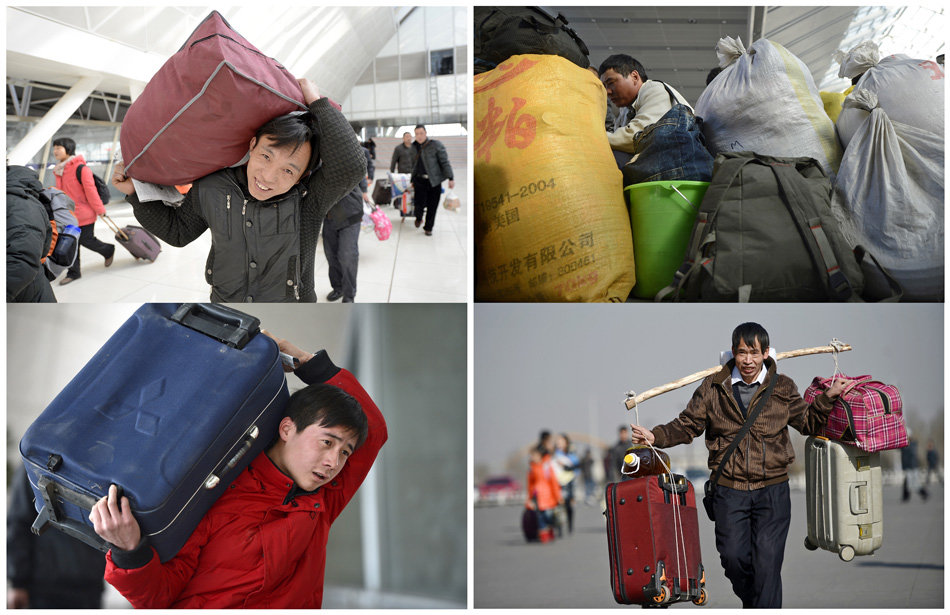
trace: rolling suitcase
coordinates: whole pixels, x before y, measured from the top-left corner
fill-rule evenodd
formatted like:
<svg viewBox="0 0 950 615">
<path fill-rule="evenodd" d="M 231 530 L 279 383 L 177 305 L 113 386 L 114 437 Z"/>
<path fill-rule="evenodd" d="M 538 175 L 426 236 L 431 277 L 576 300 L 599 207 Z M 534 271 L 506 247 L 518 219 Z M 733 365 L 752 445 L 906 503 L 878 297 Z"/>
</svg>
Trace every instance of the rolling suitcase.
<svg viewBox="0 0 950 615">
<path fill-rule="evenodd" d="M 522 514 L 521 525 L 523 534 L 527 542 L 534 542 L 539 540 L 539 530 L 538 515 L 537 511 L 531 508 L 525 508 Z"/>
<path fill-rule="evenodd" d="M 134 258 L 148 260 L 154 262 L 161 251 L 161 245 L 155 236 L 145 229 L 139 226 L 129 225 L 121 228 L 106 215 L 102 215 L 103 219 L 115 234 L 115 240 L 132 254 Z"/>
<path fill-rule="evenodd" d="M 25 432 L 19 446 L 34 494 L 38 516 L 32 530 L 39 535 L 51 526 L 106 552 L 111 546 L 94 533 L 88 517 L 92 506 L 115 483 L 127 497 L 143 534 L 165 562 L 177 553 L 208 509 L 242 470 L 272 442 L 289 396 L 276 342 L 259 332 L 259 320 L 224 306 L 196 304 L 144 304 L 121 326 Z"/>
<path fill-rule="evenodd" d="M 392 194 L 391 185 L 388 179 L 378 179 L 375 184 L 372 197 L 374 202 L 379 205 L 389 204 L 392 200 Z"/>
<path fill-rule="evenodd" d="M 882 471 L 879 452 L 868 453 L 850 445 L 814 436 L 807 438 L 805 446 L 806 498 L 807 535 L 804 546 L 809 550 L 820 548 L 838 553 L 842 561 L 850 561 L 856 555 L 870 554 L 881 546 L 883 525 Z"/>
<path fill-rule="evenodd" d="M 701 556 L 697 510 L 692 484 L 681 475 L 662 474 L 631 479 L 606 485 L 607 527 L 611 582 L 615 600 L 619 603 L 661 606 L 676 602 L 691 601 L 698 606 L 706 603 L 705 579 Z"/>
</svg>

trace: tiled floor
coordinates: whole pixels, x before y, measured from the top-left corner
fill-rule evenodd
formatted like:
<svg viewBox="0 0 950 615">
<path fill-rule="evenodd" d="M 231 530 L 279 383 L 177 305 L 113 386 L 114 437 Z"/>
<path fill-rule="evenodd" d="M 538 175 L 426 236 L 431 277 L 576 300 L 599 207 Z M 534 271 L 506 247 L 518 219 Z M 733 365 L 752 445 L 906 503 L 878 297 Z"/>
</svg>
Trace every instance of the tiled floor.
<svg viewBox="0 0 950 615">
<path fill-rule="evenodd" d="M 415 228 L 412 217 L 401 220 L 398 211 L 391 206 L 382 207 L 394 225 L 388 240 L 379 241 L 371 230 L 361 233 L 359 244 L 360 254 L 356 302 L 466 302 L 468 289 L 467 238 L 470 210 L 463 197 L 463 206 L 458 212 L 440 208 L 432 236 L 425 236 L 421 228 Z M 155 262 L 137 261 L 123 248 L 118 246 L 114 262 L 107 270 L 100 255 L 82 248 L 82 278 L 66 286 L 53 282 L 53 289 L 59 302 L 127 302 L 208 301 L 210 289 L 204 280 L 203 271 L 211 240 L 208 232 L 184 248 L 175 248 L 163 244 L 162 252 Z M 331 290 L 321 241 L 317 248 L 315 277 L 318 300 L 322 302 Z M 136 224 L 130 205 L 120 202 L 108 206 L 108 214 L 118 225 Z M 112 234 L 103 222 L 96 223 L 96 236 L 104 241 L 113 242 Z M 464 182 L 456 183 L 456 193 L 466 194 Z"/>
</svg>

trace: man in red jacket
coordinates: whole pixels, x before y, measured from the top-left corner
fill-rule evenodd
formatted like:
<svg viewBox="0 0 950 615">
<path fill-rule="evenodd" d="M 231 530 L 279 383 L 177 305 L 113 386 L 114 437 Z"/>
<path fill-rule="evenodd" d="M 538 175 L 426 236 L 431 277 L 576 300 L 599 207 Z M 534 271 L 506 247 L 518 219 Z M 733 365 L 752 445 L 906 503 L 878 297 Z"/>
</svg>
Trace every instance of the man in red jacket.
<svg viewBox="0 0 950 615">
<path fill-rule="evenodd" d="M 163 564 L 143 536 L 125 497 L 117 498 L 115 485 L 94 507 L 89 517 L 97 533 L 114 546 L 107 554 L 105 578 L 137 608 L 320 608 L 322 601 L 327 542 L 330 526 L 353 496 L 370 469 L 388 434 L 381 412 L 350 373 L 335 366 L 323 351 L 313 356 L 280 339 L 280 349 L 300 361 L 295 373 L 310 385 L 291 396 L 274 445 L 257 457 L 210 509 L 178 554 Z"/>
</svg>

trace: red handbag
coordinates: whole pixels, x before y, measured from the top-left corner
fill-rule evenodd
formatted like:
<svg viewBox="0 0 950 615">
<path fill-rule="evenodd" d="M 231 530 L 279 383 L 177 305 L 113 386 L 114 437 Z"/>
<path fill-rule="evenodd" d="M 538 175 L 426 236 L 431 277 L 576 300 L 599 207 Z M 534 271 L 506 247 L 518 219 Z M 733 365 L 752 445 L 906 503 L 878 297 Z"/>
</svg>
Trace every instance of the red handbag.
<svg viewBox="0 0 950 615">
<path fill-rule="evenodd" d="M 830 439 L 852 443 L 861 449 L 870 452 L 901 448 L 907 445 L 907 435 L 902 413 L 902 402 L 898 389 L 894 386 L 875 381 L 869 374 L 852 379 L 851 383 L 835 401 L 827 422 L 820 435 Z M 810 403 L 831 386 L 832 379 L 816 377 L 803 395 L 805 402 Z M 839 374 L 840 378 L 849 379 L 845 375 Z"/>
<path fill-rule="evenodd" d="M 122 125 L 120 142 L 127 175 L 139 180 L 165 185 L 186 184 L 226 167 L 238 164 L 248 152 L 250 140 L 262 125 L 275 117 L 298 110 L 307 110 L 302 91 L 294 76 L 275 60 L 264 55 L 233 29 L 217 11 L 212 11 L 191 35 L 183 46 L 160 68 L 128 110 Z"/>
</svg>

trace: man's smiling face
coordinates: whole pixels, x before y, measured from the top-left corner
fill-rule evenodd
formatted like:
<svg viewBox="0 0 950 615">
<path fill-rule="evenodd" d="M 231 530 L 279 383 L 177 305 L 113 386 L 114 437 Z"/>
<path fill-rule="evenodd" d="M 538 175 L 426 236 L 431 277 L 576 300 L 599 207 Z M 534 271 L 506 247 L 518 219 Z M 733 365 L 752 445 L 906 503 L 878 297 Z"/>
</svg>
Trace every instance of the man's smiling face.
<svg viewBox="0 0 950 615">
<path fill-rule="evenodd" d="M 292 146 L 276 147 L 273 140 L 268 135 L 263 135 L 260 140 L 252 138 L 250 142 L 250 154 L 247 166 L 247 177 L 249 192 L 256 199 L 262 201 L 285 193 L 298 182 L 303 175 L 308 165 L 311 153 L 311 143 L 302 143 L 295 151 Z"/>
</svg>

